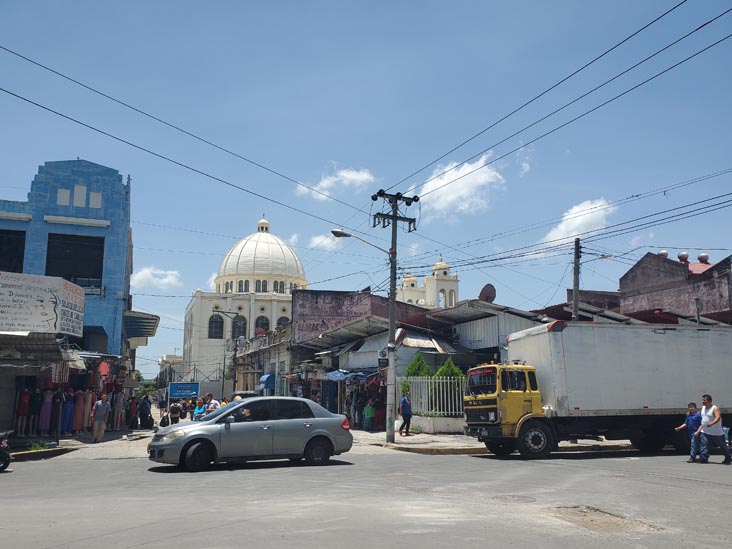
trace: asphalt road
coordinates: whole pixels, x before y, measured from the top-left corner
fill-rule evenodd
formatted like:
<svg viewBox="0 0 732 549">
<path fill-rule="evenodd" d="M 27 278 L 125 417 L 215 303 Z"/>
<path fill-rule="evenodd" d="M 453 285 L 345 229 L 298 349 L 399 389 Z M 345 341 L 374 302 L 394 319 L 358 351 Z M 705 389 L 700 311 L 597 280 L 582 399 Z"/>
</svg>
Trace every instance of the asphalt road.
<svg viewBox="0 0 732 549">
<path fill-rule="evenodd" d="M 717 464 L 686 464 L 682 456 L 668 454 L 646 457 L 630 452 L 561 455 L 550 460 L 526 462 L 519 459 L 488 456 L 428 456 L 364 446 L 324 467 L 314 468 L 287 462 L 267 462 L 218 467 L 195 475 L 140 459 L 61 459 L 13 464 L 13 472 L 0 475 L 3 503 L 0 509 L 0 543 L 5 547 L 207 547 L 345 547 L 349 549 L 399 547 L 604 547 L 729 547 L 732 522 L 732 467 Z"/>
</svg>

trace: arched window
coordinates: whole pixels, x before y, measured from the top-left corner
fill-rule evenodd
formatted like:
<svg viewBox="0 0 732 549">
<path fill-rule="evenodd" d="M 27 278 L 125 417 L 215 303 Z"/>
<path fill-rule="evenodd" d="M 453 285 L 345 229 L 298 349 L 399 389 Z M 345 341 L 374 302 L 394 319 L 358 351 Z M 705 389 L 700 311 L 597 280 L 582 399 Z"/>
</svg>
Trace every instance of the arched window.
<svg viewBox="0 0 732 549">
<path fill-rule="evenodd" d="M 233 320 L 232 325 L 232 339 L 236 339 L 240 337 L 246 337 L 246 327 L 247 325 L 246 318 L 238 314 Z"/>
<path fill-rule="evenodd" d="M 215 313 L 209 318 L 208 329 L 208 339 L 223 339 L 224 327 L 224 321 L 222 316 Z"/>
<path fill-rule="evenodd" d="M 259 293 L 262 291 L 262 281 L 260 280 L 256 280 L 255 286 L 255 290 L 258 294 Z"/>
<path fill-rule="evenodd" d="M 456 305 L 456 294 L 455 290 L 450 290 L 449 295 L 449 306 L 453 307 L 454 306 Z"/>
<path fill-rule="evenodd" d="M 262 335 L 268 331 L 270 326 L 269 319 L 265 316 L 261 316 L 256 319 L 255 324 L 255 335 Z"/>
<path fill-rule="evenodd" d="M 278 327 L 283 326 L 289 323 L 290 321 L 289 317 L 283 316 L 279 318 L 278 317 L 277 324 Z"/>
<path fill-rule="evenodd" d="M 278 293 L 279 291 L 279 283 L 278 281 L 274 281 L 273 284 L 273 291 L 274 293 Z"/>
<path fill-rule="evenodd" d="M 264 293 L 266 293 L 268 291 L 267 286 L 267 280 L 262 280 L 262 287 L 261 291 Z"/>
<path fill-rule="evenodd" d="M 282 281 L 280 283 L 280 293 L 284 294 L 285 292 L 285 283 L 286 282 Z"/>
<path fill-rule="evenodd" d="M 238 283 L 238 291 L 239 293 L 243 293 L 244 291 L 244 282 L 241 280 L 239 280 Z"/>
<path fill-rule="evenodd" d="M 289 293 L 292 293 L 293 289 L 293 284 L 291 281 L 289 284 Z"/>
<path fill-rule="evenodd" d="M 250 291 L 249 280 L 245 280 L 244 283 L 244 290 L 243 290 L 245 293 Z"/>
<path fill-rule="evenodd" d="M 445 290 L 440 290 L 438 294 L 438 307 L 443 309 L 446 305 L 446 294 Z"/>
</svg>

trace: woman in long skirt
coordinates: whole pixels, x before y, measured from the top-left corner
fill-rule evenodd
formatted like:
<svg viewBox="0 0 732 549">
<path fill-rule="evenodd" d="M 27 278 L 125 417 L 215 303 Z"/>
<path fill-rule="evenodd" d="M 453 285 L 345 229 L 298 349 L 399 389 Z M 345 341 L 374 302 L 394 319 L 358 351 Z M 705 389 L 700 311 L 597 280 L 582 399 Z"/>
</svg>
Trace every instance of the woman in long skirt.
<svg viewBox="0 0 732 549">
<path fill-rule="evenodd" d="M 43 393 L 43 402 L 42 402 L 38 428 L 41 436 L 47 436 L 49 432 L 52 408 L 52 402 L 54 394 L 52 390 L 47 389 Z"/>
<path fill-rule="evenodd" d="M 64 392 L 64 400 L 61 421 L 61 435 L 70 434 L 73 428 L 75 396 L 73 388 L 69 388 L 65 394 Z"/>
</svg>

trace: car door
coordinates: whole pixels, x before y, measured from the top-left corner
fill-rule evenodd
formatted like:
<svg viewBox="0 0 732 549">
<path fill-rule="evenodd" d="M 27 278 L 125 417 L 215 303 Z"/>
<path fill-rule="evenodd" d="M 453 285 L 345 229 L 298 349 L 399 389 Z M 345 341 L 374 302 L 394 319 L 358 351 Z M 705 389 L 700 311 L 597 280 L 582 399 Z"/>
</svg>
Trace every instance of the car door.
<svg viewBox="0 0 732 549">
<path fill-rule="evenodd" d="M 249 402 L 238 407 L 219 421 L 220 425 L 220 445 L 222 458 L 255 457 L 268 456 L 272 455 L 273 443 L 273 426 L 271 404 L 271 399 L 263 399 Z"/>
<path fill-rule="evenodd" d="M 309 405 L 303 401 L 291 399 L 274 400 L 274 430 L 273 451 L 274 455 L 302 454 L 314 428 L 316 419 Z"/>
</svg>

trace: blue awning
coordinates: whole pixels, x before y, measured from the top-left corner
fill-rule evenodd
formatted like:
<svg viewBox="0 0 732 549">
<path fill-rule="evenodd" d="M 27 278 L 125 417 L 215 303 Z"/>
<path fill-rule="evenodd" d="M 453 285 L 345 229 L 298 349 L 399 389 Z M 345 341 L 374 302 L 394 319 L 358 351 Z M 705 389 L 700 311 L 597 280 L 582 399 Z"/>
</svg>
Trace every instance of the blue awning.
<svg viewBox="0 0 732 549">
<path fill-rule="evenodd" d="M 351 372 L 344 370 L 336 370 L 328 373 L 328 380 L 336 382 L 343 381 L 353 377 L 366 378 L 366 374 L 359 372 Z"/>
<path fill-rule="evenodd" d="M 275 374 L 265 374 L 260 377 L 260 389 L 275 389 Z"/>
</svg>

